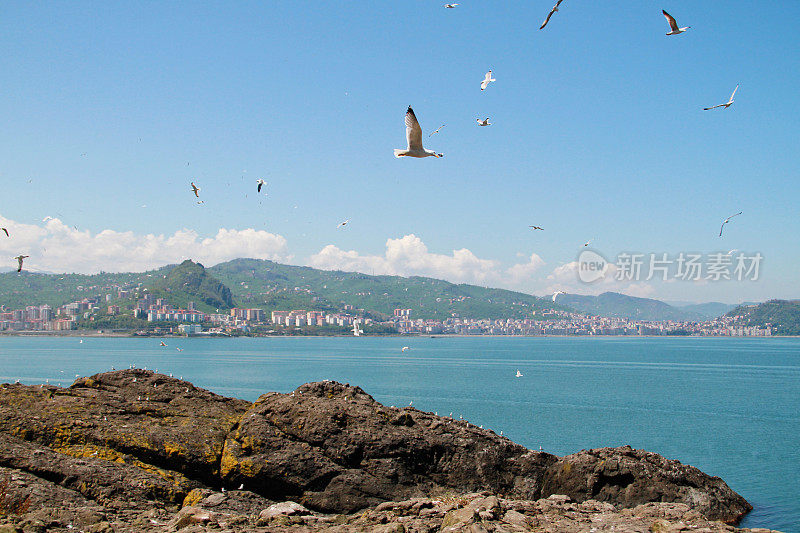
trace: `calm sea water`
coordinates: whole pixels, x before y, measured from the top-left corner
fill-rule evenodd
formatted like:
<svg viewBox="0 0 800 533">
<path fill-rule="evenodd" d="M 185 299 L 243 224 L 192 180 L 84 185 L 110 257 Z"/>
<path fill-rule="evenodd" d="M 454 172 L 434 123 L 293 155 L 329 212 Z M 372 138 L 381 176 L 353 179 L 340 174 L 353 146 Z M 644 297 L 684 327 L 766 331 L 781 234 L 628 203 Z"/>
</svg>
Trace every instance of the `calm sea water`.
<svg viewBox="0 0 800 533">
<path fill-rule="evenodd" d="M 158 339 L 100 338 L 36 338 L 0 337 L 0 382 L 71 384 L 76 374 L 87 375 L 132 364 L 180 376 L 219 394 L 253 400 L 266 391 L 287 392 L 308 381 L 331 379 L 358 385 L 383 404 L 402 406 L 412 403 L 418 409 L 459 416 L 504 434 L 525 446 L 563 455 L 587 448 L 627 444 L 663 454 L 719 476 L 756 507 L 741 525 L 773 528 L 788 532 L 800 532 L 800 339 L 592 338 L 317 338 L 167 339 L 168 348 L 159 347 Z M 525 376 L 515 378 L 517 369 Z"/>
</svg>

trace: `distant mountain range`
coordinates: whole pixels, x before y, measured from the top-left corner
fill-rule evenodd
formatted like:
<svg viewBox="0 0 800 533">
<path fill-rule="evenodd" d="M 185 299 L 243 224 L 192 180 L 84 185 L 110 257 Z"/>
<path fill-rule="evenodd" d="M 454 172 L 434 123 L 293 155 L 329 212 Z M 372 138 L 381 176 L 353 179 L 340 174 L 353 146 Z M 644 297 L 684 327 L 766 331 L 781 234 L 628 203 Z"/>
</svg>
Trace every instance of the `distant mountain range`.
<svg viewBox="0 0 800 533">
<path fill-rule="evenodd" d="M 585 314 L 653 321 L 703 321 L 731 311 L 735 306 L 719 303 L 669 305 L 662 301 L 609 292 L 596 296 L 561 294 L 554 305 L 550 297 L 542 298 L 514 291 L 453 283 L 428 277 L 374 276 L 354 272 L 330 271 L 253 259 L 237 259 L 206 268 L 190 260 L 141 273 L 103 273 L 94 275 L 23 273 L 9 272 L 0 274 L 0 303 L 10 308 L 47 304 L 56 307 L 72 301 L 113 292 L 112 286 L 127 286 L 135 289 L 134 294 L 142 295 L 145 289 L 155 296 L 165 298 L 175 307 L 184 307 L 192 300 L 197 309 L 207 312 L 222 311 L 235 307 L 257 307 L 269 310 L 287 310 L 296 309 L 338 311 L 349 305 L 365 311 L 377 319 L 391 315 L 395 308 L 411 309 L 413 318 L 444 319 L 454 317 L 483 318 L 533 318 L 550 309 L 573 310 Z"/>
</svg>

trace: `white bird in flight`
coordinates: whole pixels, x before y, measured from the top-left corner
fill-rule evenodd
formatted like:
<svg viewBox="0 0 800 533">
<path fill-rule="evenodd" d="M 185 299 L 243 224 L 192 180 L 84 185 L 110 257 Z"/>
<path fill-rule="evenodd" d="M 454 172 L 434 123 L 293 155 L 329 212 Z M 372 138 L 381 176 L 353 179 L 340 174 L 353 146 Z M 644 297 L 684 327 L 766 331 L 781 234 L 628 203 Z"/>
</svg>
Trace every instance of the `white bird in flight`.
<svg viewBox="0 0 800 533">
<path fill-rule="evenodd" d="M 433 136 L 431 135 L 438 133 L 444 126 L 445 128 L 445 124 L 441 124 L 443 125 L 441 126 L 429 134 L 429 138 Z"/>
<path fill-rule="evenodd" d="M 684 32 L 691 27 L 683 27 L 679 28 L 676 21 L 674 17 L 673 17 L 664 10 L 662 9 L 663 14 L 667 20 L 671 30 L 671 31 L 665 35 L 677 35 Z"/>
<path fill-rule="evenodd" d="M 461 4 L 457 3 L 453 3 L 451 4 L 444 4 L 444 7 L 450 9 L 452 9 Z"/>
<path fill-rule="evenodd" d="M 341 227 L 343 227 L 347 225 L 350 221 L 350 219 L 348 219 L 342 222 L 337 225 L 337 229 Z"/>
<path fill-rule="evenodd" d="M 407 346 L 403 346 L 401 350 L 403 352 L 407 351 L 408 349 L 409 351 L 409 347 Z"/>
<path fill-rule="evenodd" d="M 548 23 L 553 14 L 560 10 L 558 8 L 562 1 L 564 0 L 558 0 L 556 4 L 551 10 L 548 14 L 546 18 L 540 27 L 540 30 L 544 28 Z"/>
<path fill-rule="evenodd" d="M 492 77 L 492 70 L 489 70 L 485 75 L 484 79 L 481 83 L 481 89 L 482 91 L 486 89 L 486 88 L 490 82 L 494 82 L 497 80 Z"/>
<path fill-rule="evenodd" d="M 730 249 L 726 254 L 726 256 L 731 256 L 734 252 L 738 251 L 738 249 Z"/>
<path fill-rule="evenodd" d="M 721 107 L 727 108 L 726 109 L 732 105 L 734 101 L 734 96 L 735 94 L 738 89 L 739 85 L 737 83 L 737 85 L 730 97 L 728 102 L 710 107 L 704 108 L 704 110 L 709 110 Z"/>
<path fill-rule="evenodd" d="M 257 192 L 260 193 L 263 185 L 265 185 L 266 182 L 262 179 L 259 178 L 257 181 Z"/>
<path fill-rule="evenodd" d="M 199 198 L 199 194 L 198 193 L 201 189 L 197 187 L 194 183 L 195 182 L 191 182 L 191 189 L 195 196 Z"/>
<path fill-rule="evenodd" d="M 398 149 L 394 149 L 394 153 L 395 157 L 400 157 L 407 156 L 421 158 L 432 156 L 438 158 L 444 155 L 423 148 L 422 141 L 422 130 L 411 106 L 409 106 L 405 115 L 405 119 L 407 142 L 408 146 L 406 150 Z"/>
<path fill-rule="evenodd" d="M 592 241 L 591 239 L 585 243 L 584 244 L 583 246 L 585 247 L 589 246 L 589 245 Z"/>
<path fill-rule="evenodd" d="M 487 117 L 487 118 L 483 120 L 477 119 L 476 120 L 479 126 L 488 126 L 492 124 L 489 121 L 489 117 Z"/>
<path fill-rule="evenodd" d="M 728 223 L 733 218 L 738 215 L 742 214 L 741 210 L 740 212 L 730 216 L 724 220 L 721 226 L 719 236 L 721 237 L 723 233 L 724 225 Z"/>
<path fill-rule="evenodd" d="M 2 227 L 0 230 L 1 230 L 5 233 L 7 237 L 10 237 L 9 233 L 7 229 L 8 228 Z"/>
<path fill-rule="evenodd" d="M 552 297 L 552 301 L 555 302 L 558 295 L 565 294 L 567 292 L 558 290 L 558 291 L 555 292 Z"/>
<path fill-rule="evenodd" d="M 14 257 L 18 262 L 18 268 L 17 273 L 21 272 L 23 265 L 23 261 L 24 259 L 30 257 L 27 255 L 21 255 Z"/>
<path fill-rule="evenodd" d="M 43 218 L 42 222 L 46 223 L 47 222 L 50 220 L 55 220 L 54 217 L 50 216 L 47 216 Z"/>
</svg>

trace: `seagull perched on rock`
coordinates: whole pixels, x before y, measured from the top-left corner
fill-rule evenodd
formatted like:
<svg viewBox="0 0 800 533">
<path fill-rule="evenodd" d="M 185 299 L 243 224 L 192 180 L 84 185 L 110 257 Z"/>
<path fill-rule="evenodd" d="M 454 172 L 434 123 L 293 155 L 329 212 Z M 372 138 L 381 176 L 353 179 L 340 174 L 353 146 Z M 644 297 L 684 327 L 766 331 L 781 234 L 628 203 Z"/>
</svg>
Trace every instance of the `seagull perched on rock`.
<svg viewBox="0 0 800 533">
<path fill-rule="evenodd" d="M 548 23 L 551 17 L 558 11 L 559 11 L 558 7 L 562 2 L 564 0 L 558 0 L 556 4 L 551 10 L 548 14 L 546 18 L 540 27 L 540 30 L 544 28 Z"/>
<path fill-rule="evenodd" d="M 730 97 L 728 102 L 710 107 L 704 108 L 704 110 L 709 110 L 721 107 L 727 108 L 726 109 L 732 105 L 734 101 L 734 96 L 735 94 L 738 89 L 739 85 L 737 83 L 737 85 Z"/>
<path fill-rule="evenodd" d="M 199 198 L 199 194 L 198 193 L 201 189 L 197 187 L 194 183 L 195 182 L 191 182 L 191 189 L 195 196 Z"/>
<path fill-rule="evenodd" d="M 477 119 L 476 120 L 479 126 L 488 126 L 492 124 L 489 121 L 489 117 L 487 117 L 487 118 L 483 120 Z"/>
<path fill-rule="evenodd" d="M 265 184 L 265 181 L 262 179 L 258 179 L 257 182 L 257 192 L 260 193 L 263 185 Z"/>
<path fill-rule="evenodd" d="M 723 233 L 724 225 L 728 223 L 733 218 L 738 215 L 742 214 L 741 210 L 740 212 L 730 216 L 724 220 L 721 226 L 719 236 L 721 237 Z"/>
<path fill-rule="evenodd" d="M 484 79 L 481 83 L 481 89 L 482 91 L 486 89 L 486 88 L 490 82 L 494 82 L 497 80 L 492 77 L 492 70 L 489 70 L 485 75 Z"/>
<path fill-rule="evenodd" d="M 691 27 L 683 27 L 679 28 L 676 21 L 674 17 L 673 17 L 664 10 L 662 9 L 663 14 L 667 20 L 671 30 L 671 31 L 665 35 L 677 35 L 684 32 Z"/>
<path fill-rule="evenodd" d="M 5 231 L 6 236 L 9 237 L 10 237 L 9 233 L 7 229 L 8 228 L 3 227 L 1 228 L 0 228 L 4 233 Z"/>
<path fill-rule="evenodd" d="M 18 261 L 18 268 L 17 272 L 20 273 L 23 267 L 23 261 L 24 259 L 30 257 L 27 255 L 20 255 L 13 258 Z"/>
<path fill-rule="evenodd" d="M 394 153 L 395 157 L 400 157 L 407 156 L 421 158 L 432 156 L 438 158 L 444 155 L 424 149 L 422 143 L 422 130 L 411 106 L 409 106 L 405 115 L 406 134 L 408 146 L 406 150 L 394 149 Z"/>
<path fill-rule="evenodd" d="M 538 226 L 532 225 L 528 226 L 534 230 L 543 230 L 543 228 Z"/>
</svg>

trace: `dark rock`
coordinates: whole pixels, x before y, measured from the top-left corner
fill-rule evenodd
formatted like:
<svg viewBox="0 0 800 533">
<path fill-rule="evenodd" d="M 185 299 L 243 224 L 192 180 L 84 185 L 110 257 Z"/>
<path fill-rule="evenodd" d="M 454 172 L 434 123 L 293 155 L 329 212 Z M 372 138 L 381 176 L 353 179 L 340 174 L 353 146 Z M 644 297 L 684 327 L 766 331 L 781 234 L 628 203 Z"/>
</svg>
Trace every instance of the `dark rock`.
<svg viewBox="0 0 800 533">
<path fill-rule="evenodd" d="M 675 502 L 715 520 L 735 521 L 751 507 L 720 479 L 654 454 L 626 447 L 585 451 L 562 458 L 530 450 L 473 425 L 409 408 L 401 410 L 381 405 L 359 388 L 333 382 L 307 383 L 290 394 L 268 393 L 252 403 L 216 395 L 180 380 L 142 370 L 122 370 L 79 379 L 68 389 L 48 386 L 0 385 L 0 476 L 9 472 L 9 496 L 21 498 L 44 514 L 30 517 L 24 527 L 34 529 L 47 520 L 103 529 L 166 527 L 172 516 L 172 528 L 238 527 L 277 501 L 293 500 L 316 512 L 349 513 L 390 501 L 394 502 L 340 523 L 368 529 L 376 524 L 389 525 L 412 519 L 425 521 L 419 528 L 439 529 L 442 519 L 478 530 L 507 516 L 506 524 L 536 522 L 528 513 L 547 513 L 549 508 L 575 513 L 588 500 L 586 512 L 609 513 L 608 503 L 625 508 L 648 502 Z M 293 527 L 310 521 L 324 523 L 320 515 L 278 515 L 264 527 Z M 430 495 L 463 494 L 474 508 L 455 501 L 433 502 Z M 196 509 L 174 516 L 177 506 Z M 558 493 L 568 496 L 539 499 Z"/>
</svg>

